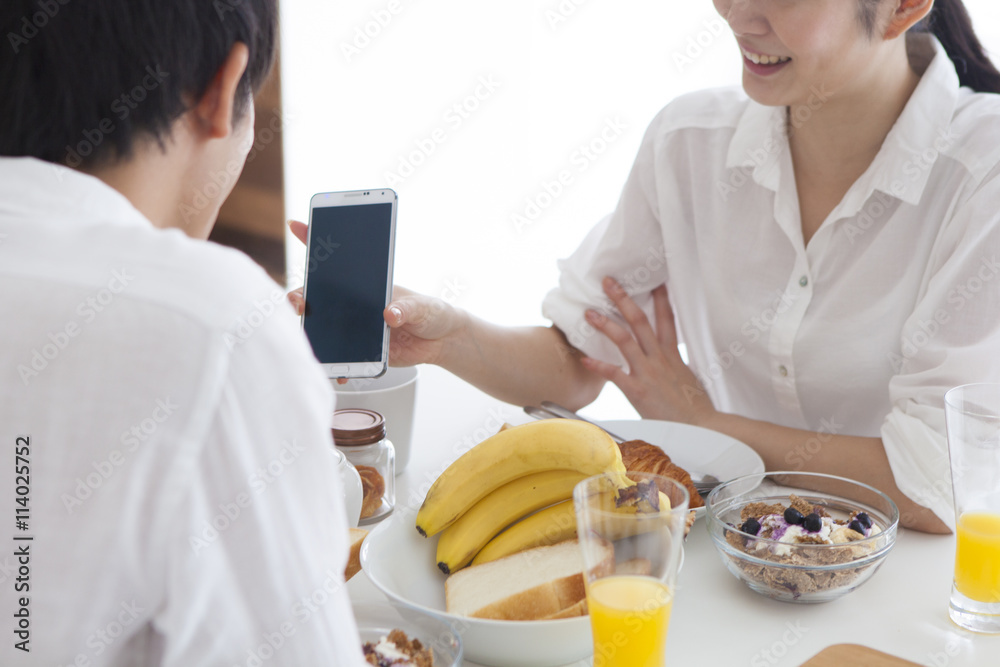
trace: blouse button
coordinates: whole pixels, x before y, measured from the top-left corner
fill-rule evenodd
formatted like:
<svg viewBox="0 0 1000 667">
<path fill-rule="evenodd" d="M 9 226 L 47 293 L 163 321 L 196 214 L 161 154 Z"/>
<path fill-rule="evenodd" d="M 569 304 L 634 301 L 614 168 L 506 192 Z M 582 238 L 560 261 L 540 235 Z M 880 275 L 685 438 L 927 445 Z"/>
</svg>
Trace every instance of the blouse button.
<svg viewBox="0 0 1000 667">
<path fill-rule="evenodd" d="M 808 285 L 808 277 L 806 276 L 802 276 L 799 281 L 799 285 L 804 288 Z"/>
<path fill-rule="evenodd" d="M 788 371 L 785 365 L 781 365 L 778 369 L 779 373 L 782 377 L 787 377 L 788 373 Z"/>
</svg>

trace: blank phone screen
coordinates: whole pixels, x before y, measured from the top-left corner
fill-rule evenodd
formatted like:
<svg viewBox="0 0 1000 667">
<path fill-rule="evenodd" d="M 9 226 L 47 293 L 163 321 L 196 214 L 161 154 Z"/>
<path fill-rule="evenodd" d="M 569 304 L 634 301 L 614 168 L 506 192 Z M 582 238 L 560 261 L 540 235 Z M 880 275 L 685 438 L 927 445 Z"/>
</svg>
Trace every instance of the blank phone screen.
<svg viewBox="0 0 1000 667">
<path fill-rule="evenodd" d="M 383 312 L 386 300 L 390 253 L 392 203 L 314 208 L 312 214 L 309 256 L 307 260 L 307 293 L 304 329 L 318 360 L 323 363 L 379 362 L 382 356 L 384 328 Z"/>
</svg>

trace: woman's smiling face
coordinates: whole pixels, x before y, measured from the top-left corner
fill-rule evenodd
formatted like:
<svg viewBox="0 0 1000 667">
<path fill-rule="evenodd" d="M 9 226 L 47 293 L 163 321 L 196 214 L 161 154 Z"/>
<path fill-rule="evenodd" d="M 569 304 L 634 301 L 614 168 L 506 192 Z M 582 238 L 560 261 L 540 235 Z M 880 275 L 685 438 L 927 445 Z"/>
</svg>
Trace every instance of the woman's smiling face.
<svg viewBox="0 0 1000 667">
<path fill-rule="evenodd" d="M 743 87 L 751 98 L 761 104 L 771 106 L 791 106 L 805 103 L 820 90 L 826 95 L 848 93 L 863 86 L 880 65 L 885 43 L 878 35 L 869 37 L 859 17 L 859 0 L 714 0 L 715 7 L 733 31 L 741 50 L 743 62 Z"/>
</svg>

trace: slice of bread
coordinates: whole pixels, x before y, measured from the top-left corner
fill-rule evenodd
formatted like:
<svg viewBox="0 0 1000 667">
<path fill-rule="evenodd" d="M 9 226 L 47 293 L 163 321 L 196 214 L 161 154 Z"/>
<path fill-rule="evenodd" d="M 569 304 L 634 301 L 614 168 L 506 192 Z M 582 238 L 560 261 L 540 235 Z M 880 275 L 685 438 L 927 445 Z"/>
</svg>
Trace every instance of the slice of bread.
<svg viewBox="0 0 1000 667">
<path fill-rule="evenodd" d="M 368 533 L 366 529 L 355 528 L 351 527 L 349 530 L 351 544 L 348 562 L 345 571 L 345 581 L 349 580 L 361 569 L 360 558 L 360 549 L 363 542 Z"/>
<path fill-rule="evenodd" d="M 447 611 L 458 615 L 501 620 L 533 620 L 555 615 L 576 605 L 585 598 L 585 587 L 583 575 L 585 568 L 582 551 L 577 540 L 569 540 L 553 545 L 533 548 L 490 562 L 465 568 L 450 576 L 445 582 Z M 613 568 L 614 558 L 613 546 L 608 543 L 602 547 L 601 569 Z"/>
<path fill-rule="evenodd" d="M 614 569 L 614 574 L 640 575 L 649 576 L 651 573 L 651 562 L 647 559 L 641 558 L 637 558 L 615 564 Z M 585 598 L 572 605 L 553 614 L 545 616 L 543 620 L 549 620 L 588 615 L 588 611 L 587 602 Z"/>
<path fill-rule="evenodd" d="M 588 611 L 586 598 L 584 598 L 571 606 L 553 614 L 543 617 L 542 620 L 551 620 L 581 616 L 587 615 Z"/>
</svg>

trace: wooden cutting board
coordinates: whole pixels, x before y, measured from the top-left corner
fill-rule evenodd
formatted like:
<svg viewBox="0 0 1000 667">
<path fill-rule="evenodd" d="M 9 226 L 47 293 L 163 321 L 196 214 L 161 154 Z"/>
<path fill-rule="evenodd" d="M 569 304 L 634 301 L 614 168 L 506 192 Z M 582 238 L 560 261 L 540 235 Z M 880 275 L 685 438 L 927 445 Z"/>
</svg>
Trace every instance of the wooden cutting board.
<svg viewBox="0 0 1000 667">
<path fill-rule="evenodd" d="M 921 667 L 916 663 L 912 662 L 866 647 L 854 644 L 836 644 L 828 647 L 806 662 L 800 667 L 842 667 L 846 665 L 853 667 Z"/>
</svg>

